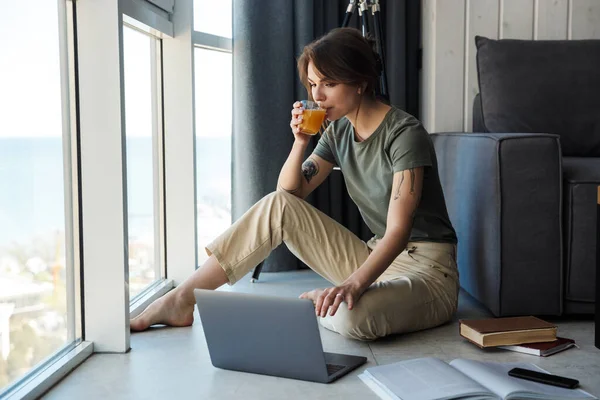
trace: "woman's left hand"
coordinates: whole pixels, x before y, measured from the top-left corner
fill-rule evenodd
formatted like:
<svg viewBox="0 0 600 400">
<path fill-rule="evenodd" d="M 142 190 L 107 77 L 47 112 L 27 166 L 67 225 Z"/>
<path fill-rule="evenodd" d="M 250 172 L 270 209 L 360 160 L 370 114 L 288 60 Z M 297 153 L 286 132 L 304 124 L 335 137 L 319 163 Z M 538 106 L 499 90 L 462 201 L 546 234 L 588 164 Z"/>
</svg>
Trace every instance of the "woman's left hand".
<svg viewBox="0 0 600 400">
<path fill-rule="evenodd" d="M 348 310 L 352 310 L 355 304 L 359 299 L 364 291 L 356 284 L 348 283 L 344 283 L 335 287 L 324 289 L 317 298 L 315 304 L 315 311 L 317 316 L 325 317 L 329 308 L 329 315 L 332 316 L 336 313 L 341 303 L 344 301 L 348 304 Z"/>
</svg>

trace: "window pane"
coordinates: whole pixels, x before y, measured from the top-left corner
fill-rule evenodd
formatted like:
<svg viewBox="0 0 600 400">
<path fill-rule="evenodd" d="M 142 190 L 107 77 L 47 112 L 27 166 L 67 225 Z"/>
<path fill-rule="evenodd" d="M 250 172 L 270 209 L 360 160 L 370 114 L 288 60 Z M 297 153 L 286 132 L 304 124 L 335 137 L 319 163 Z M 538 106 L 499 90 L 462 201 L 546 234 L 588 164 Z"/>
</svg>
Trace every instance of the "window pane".
<svg viewBox="0 0 600 400">
<path fill-rule="evenodd" d="M 213 0 L 194 0 L 194 30 L 228 38 L 232 38 L 232 0 L 221 0 L 217 1 Z"/>
<path fill-rule="evenodd" d="M 66 265 L 65 248 L 65 198 L 64 163 L 63 142 L 58 10 L 56 1 L 32 0 L 25 2 L 4 2 L 0 17 L 0 46 L 2 53 L 0 60 L 0 118 L 2 125 L 0 132 L 0 391 L 23 376 L 41 361 L 62 348 L 74 335 L 74 316 L 67 313 L 67 287 L 73 283 L 66 281 L 66 268 L 72 269 L 73 265 Z"/>
<path fill-rule="evenodd" d="M 154 106 L 153 95 L 155 84 L 155 72 L 157 39 L 156 39 L 124 25 L 124 66 L 127 178 L 128 223 L 129 237 L 129 286 L 131 299 L 145 289 L 149 284 L 163 277 L 157 276 L 155 267 L 159 262 L 156 234 L 158 230 L 156 207 L 157 199 L 157 159 Z"/>
<path fill-rule="evenodd" d="M 195 48 L 195 69 L 196 163 L 197 224 L 198 238 L 198 261 L 201 265 L 207 258 L 204 246 L 231 225 L 231 143 L 232 121 L 232 55 L 228 53 Z"/>
</svg>

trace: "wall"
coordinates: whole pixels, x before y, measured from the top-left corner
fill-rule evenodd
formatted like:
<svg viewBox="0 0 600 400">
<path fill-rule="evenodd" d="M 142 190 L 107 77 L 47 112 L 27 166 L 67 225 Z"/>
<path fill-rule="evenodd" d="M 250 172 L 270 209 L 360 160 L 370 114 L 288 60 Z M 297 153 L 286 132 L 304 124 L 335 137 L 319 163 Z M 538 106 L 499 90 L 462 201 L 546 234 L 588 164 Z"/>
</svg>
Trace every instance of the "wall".
<svg viewBox="0 0 600 400">
<path fill-rule="evenodd" d="M 423 66 L 421 73 L 421 118 L 428 132 L 471 131 L 473 99 L 478 92 L 474 36 L 479 35 L 491 38 L 502 38 L 543 40 L 556 39 L 600 39 L 600 0 L 422 0 L 422 32 Z"/>
</svg>

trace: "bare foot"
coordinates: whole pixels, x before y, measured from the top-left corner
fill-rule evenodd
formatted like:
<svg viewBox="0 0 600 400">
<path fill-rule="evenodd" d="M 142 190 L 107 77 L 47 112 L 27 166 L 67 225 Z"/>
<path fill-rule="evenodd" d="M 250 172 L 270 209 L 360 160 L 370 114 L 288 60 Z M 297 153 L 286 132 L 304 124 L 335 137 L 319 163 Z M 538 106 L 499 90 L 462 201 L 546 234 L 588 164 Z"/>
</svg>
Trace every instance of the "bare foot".
<svg viewBox="0 0 600 400">
<path fill-rule="evenodd" d="M 299 297 L 299 298 L 304 299 L 308 299 L 312 300 L 313 304 L 316 304 L 318 296 L 325 290 L 323 289 L 314 289 L 314 290 L 307 292 L 302 293 Z"/>
<path fill-rule="evenodd" d="M 187 304 L 182 301 L 174 289 L 152 303 L 139 315 L 130 321 L 130 331 L 142 331 L 155 324 L 164 324 L 169 326 L 180 327 L 188 326 L 192 325 L 194 318 L 193 313 L 194 309 L 194 305 Z"/>
</svg>

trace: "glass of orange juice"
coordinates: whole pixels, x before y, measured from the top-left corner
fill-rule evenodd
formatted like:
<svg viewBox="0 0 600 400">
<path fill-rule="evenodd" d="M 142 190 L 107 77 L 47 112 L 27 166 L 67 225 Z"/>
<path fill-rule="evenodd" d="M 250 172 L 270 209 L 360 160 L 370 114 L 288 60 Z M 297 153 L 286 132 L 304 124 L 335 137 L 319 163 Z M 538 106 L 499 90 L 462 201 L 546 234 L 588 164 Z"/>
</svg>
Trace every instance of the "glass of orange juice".
<svg viewBox="0 0 600 400">
<path fill-rule="evenodd" d="M 314 135 L 318 133 L 324 121 L 326 113 L 326 110 L 319 107 L 319 105 L 315 102 L 307 100 L 301 100 L 304 110 L 302 116 L 302 122 L 300 125 L 300 132 L 310 135 Z"/>
</svg>

